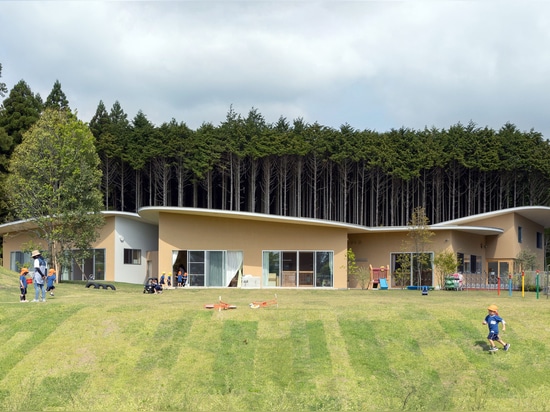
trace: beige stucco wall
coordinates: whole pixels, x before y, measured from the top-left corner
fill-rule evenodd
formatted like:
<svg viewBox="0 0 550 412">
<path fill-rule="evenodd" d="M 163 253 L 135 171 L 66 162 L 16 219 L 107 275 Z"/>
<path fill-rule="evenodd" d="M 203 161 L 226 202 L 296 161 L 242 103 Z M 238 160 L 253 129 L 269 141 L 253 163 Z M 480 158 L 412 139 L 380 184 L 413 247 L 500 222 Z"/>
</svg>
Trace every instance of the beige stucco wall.
<svg viewBox="0 0 550 412">
<path fill-rule="evenodd" d="M 9 270 L 10 266 L 10 256 L 12 252 L 17 251 L 21 251 L 28 248 L 29 242 L 36 246 L 40 245 L 39 249 L 43 251 L 48 247 L 45 241 L 36 238 L 33 232 L 27 231 L 23 232 L 17 232 L 4 234 L 3 239 L 3 267 Z"/>
<path fill-rule="evenodd" d="M 362 266 L 368 268 L 370 264 L 374 268 L 390 265 L 391 272 L 391 253 L 395 253 L 405 251 L 411 252 L 415 251 L 403 244 L 409 240 L 407 231 L 401 231 L 399 232 L 374 233 L 362 234 L 354 234 L 349 236 L 350 241 L 349 246 L 355 254 L 358 266 Z M 450 231 L 435 231 L 426 248 L 426 252 L 433 252 L 435 255 L 445 250 L 448 250 L 454 253 L 463 253 L 466 255 L 473 255 L 482 256 L 484 267 L 486 267 L 485 248 L 479 245 L 484 245 L 485 236 L 461 232 L 455 232 Z"/>
<path fill-rule="evenodd" d="M 244 274 L 248 274 L 258 277 L 262 276 L 262 251 L 267 250 L 283 251 L 304 250 L 326 250 L 334 252 L 334 288 L 347 288 L 346 250 L 347 246 L 347 234 L 346 229 L 263 221 L 190 215 L 169 213 L 159 213 L 159 271 L 171 272 L 172 256 L 172 250 L 232 250 L 243 251 L 244 259 Z"/>
<path fill-rule="evenodd" d="M 101 249 L 101 248 L 105 249 L 105 281 L 114 281 L 115 279 L 114 258 L 113 247 L 115 243 L 114 239 L 115 237 L 115 217 L 105 217 L 105 224 L 100 230 L 100 235 L 97 242 L 92 245 L 93 248 Z"/>
<path fill-rule="evenodd" d="M 28 248 L 28 243 L 31 242 L 36 245 L 41 244 L 41 251 L 46 249 L 48 244 L 43 240 L 37 239 L 32 231 L 24 231 L 5 234 L 3 242 L 3 267 L 9 269 L 10 265 L 10 254 L 14 251 L 21 251 Z M 112 253 L 114 241 L 113 242 L 114 232 L 114 217 L 107 217 L 105 220 L 105 225 L 100 229 L 99 234 L 98 241 L 92 244 L 92 248 L 104 248 L 106 251 L 106 257 L 105 280 L 114 281 L 114 254 Z"/>
<path fill-rule="evenodd" d="M 537 260 L 537 268 L 543 270 L 544 268 L 544 248 L 536 248 L 536 242 L 537 232 L 544 234 L 544 227 L 531 221 L 520 215 L 516 214 L 506 214 L 501 216 L 485 219 L 476 222 L 476 225 L 501 228 L 505 231 L 502 235 L 494 236 L 487 236 L 485 244 L 487 245 L 486 251 L 487 255 L 495 259 L 515 259 L 519 252 L 523 249 L 535 253 Z M 518 243 L 518 227 L 522 227 L 522 243 Z"/>
</svg>

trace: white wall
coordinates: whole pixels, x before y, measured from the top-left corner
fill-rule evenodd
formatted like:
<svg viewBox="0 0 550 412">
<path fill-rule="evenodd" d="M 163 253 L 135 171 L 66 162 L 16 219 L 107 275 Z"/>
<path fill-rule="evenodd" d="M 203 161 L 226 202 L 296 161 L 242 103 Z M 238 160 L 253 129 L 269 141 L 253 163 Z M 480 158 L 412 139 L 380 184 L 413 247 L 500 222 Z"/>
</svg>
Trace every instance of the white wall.
<svg viewBox="0 0 550 412">
<path fill-rule="evenodd" d="M 148 251 L 158 251 L 158 227 L 154 225 L 139 222 L 133 219 L 117 216 L 115 223 L 115 236 L 114 243 L 115 263 L 114 265 L 115 269 L 114 280 L 118 282 L 136 283 L 140 284 L 146 281 L 147 265 L 146 256 Z M 137 249 L 141 250 L 141 265 L 128 264 L 124 264 L 124 249 Z"/>
</svg>

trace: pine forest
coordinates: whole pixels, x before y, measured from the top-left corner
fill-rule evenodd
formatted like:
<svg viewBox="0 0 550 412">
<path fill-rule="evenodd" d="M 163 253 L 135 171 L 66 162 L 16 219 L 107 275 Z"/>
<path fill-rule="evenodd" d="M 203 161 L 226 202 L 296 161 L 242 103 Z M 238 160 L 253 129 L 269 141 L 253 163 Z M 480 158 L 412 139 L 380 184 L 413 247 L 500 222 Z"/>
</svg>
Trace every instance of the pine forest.
<svg viewBox="0 0 550 412">
<path fill-rule="evenodd" d="M 387 131 L 357 130 L 347 123 L 336 129 L 298 119 L 291 120 L 281 117 L 274 123 L 268 123 L 257 109 L 253 108 L 245 115 L 237 113 L 230 106 L 224 121 L 217 126 L 205 121 L 196 131 L 173 119 L 156 127 L 141 110 L 130 121 L 118 101 L 108 110 L 103 102 L 99 102 L 96 112 L 88 124 L 95 138 L 102 169 L 102 188 L 105 210 L 135 212 L 147 206 L 192 207 L 330 220 L 374 227 L 407 225 L 415 207 L 423 206 L 431 224 L 476 214 L 525 205 L 550 205 L 550 148 L 547 140 L 537 131 L 520 131 L 510 122 L 496 130 L 471 123 L 465 125 L 458 123 L 446 129 L 429 128 L 414 130 L 404 127 Z M 0 171 L 4 173 L 14 146 L 21 142 L 22 135 L 39 116 L 42 108 L 54 105 L 69 109 L 68 102 L 58 81 L 45 103 L 21 80 L 5 99 L 0 111 Z"/>
</svg>

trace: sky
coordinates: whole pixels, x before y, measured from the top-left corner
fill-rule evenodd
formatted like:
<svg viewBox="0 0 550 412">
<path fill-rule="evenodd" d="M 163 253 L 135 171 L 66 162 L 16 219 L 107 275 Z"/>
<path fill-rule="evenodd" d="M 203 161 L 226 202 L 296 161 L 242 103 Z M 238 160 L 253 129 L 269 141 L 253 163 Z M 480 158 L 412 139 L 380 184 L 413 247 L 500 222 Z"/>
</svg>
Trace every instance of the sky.
<svg viewBox="0 0 550 412">
<path fill-rule="evenodd" d="M 433 127 L 445 129 L 460 122 L 498 130 L 509 121 L 525 132 L 532 129 L 550 138 L 550 0 L 494 0 L 314 1 L 308 0 L 286 1 L 0 1 L 0 62 L 3 66 L 0 80 L 10 89 L 22 79 L 45 100 L 58 79 L 70 105 L 82 121 L 90 122 L 101 100 L 109 111 L 117 100 L 131 121 L 140 110 L 157 126 L 174 119 L 196 129 L 203 123 L 221 124 L 231 108 L 245 118 L 253 107 L 271 124 L 281 117 L 338 128 L 345 123 L 356 129 L 382 132 L 402 127 L 419 130 Z"/>
</svg>

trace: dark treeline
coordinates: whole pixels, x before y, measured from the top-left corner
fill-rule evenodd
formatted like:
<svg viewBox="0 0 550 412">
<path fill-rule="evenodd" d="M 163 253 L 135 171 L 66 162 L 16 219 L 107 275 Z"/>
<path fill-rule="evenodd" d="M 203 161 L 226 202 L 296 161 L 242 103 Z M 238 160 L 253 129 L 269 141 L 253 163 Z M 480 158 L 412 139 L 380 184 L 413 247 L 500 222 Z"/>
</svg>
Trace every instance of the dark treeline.
<svg viewBox="0 0 550 412">
<path fill-rule="evenodd" d="M 305 123 L 301 118 L 290 122 L 283 118 L 269 125 L 257 110 L 253 109 L 244 117 L 230 109 L 224 122 L 217 126 L 205 123 L 195 131 L 174 120 L 155 128 L 140 111 L 130 123 L 117 102 L 109 113 L 101 102 L 90 126 L 97 140 L 97 147 L 103 163 L 105 204 L 108 210 L 135 211 L 144 206 L 183 206 L 324 219 L 370 226 L 406 225 L 415 206 L 424 206 L 431 223 L 521 205 L 547 205 L 550 198 L 550 147 L 539 132 L 521 132 L 513 124 L 506 124 L 500 130 L 457 124 L 447 130 L 427 129 L 419 131 L 403 128 L 382 133 L 368 130 L 357 130 L 346 124 L 337 129 Z"/>
<path fill-rule="evenodd" d="M 298 119 L 290 121 L 282 117 L 275 123 L 268 123 L 255 108 L 244 117 L 230 109 L 224 121 L 217 126 L 205 122 L 195 131 L 175 120 L 156 126 L 140 111 L 131 121 L 117 101 L 109 111 L 101 101 L 89 125 L 95 137 L 102 164 L 105 209 L 134 212 L 145 206 L 195 207 L 332 220 L 370 226 L 406 225 L 415 206 L 423 206 L 431 223 L 517 206 L 550 204 L 550 146 L 540 133 L 519 131 L 513 124 L 505 124 L 499 131 L 470 124 L 457 124 L 447 129 L 414 130 L 403 128 L 382 132 L 355 129 L 346 124 L 336 129 Z M 27 124 L 20 118 L 18 123 L 9 120 L 16 93 L 12 90 L 0 113 L 0 126 L 13 145 L 20 141 L 22 130 L 13 124 Z M 26 100 L 30 119 L 38 118 L 35 109 L 42 105 L 40 96 L 34 96 L 26 84 L 22 82 L 15 86 Z M 57 81 L 45 104 L 69 107 Z M 5 161 L 11 149 L 1 153 Z"/>
</svg>

